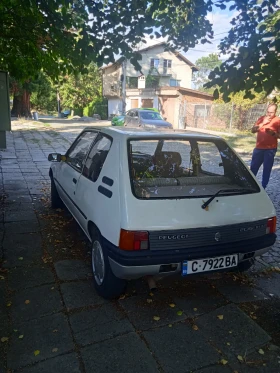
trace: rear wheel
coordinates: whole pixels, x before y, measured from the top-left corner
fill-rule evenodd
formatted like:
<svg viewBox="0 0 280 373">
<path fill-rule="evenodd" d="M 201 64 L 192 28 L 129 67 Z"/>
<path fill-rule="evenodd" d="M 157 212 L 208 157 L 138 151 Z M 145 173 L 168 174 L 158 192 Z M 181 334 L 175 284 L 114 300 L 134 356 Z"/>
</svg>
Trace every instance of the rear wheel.
<svg viewBox="0 0 280 373">
<path fill-rule="evenodd" d="M 96 231 L 93 231 L 91 236 L 92 238 L 92 265 L 94 285 L 96 290 L 99 295 L 106 299 L 113 299 L 119 297 L 125 290 L 126 285 L 126 281 L 115 276 L 112 271 L 110 265 L 106 251 L 103 246 L 100 234 Z"/>
<path fill-rule="evenodd" d="M 51 207 L 55 209 L 63 207 L 63 203 L 57 191 L 57 189 L 54 182 L 53 177 L 51 177 Z"/>
</svg>

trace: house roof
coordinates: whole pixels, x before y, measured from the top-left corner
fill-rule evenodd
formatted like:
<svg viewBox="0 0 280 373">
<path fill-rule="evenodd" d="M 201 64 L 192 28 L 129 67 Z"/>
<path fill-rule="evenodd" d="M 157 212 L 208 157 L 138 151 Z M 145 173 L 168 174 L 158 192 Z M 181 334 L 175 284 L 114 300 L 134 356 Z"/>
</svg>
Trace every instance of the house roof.
<svg viewBox="0 0 280 373">
<path fill-rule="evenodd" d="M 166 86 L 162 86 L 158 89 L 163 90 L 167 90 L 178 91 L 181 93 L 185 94 L 187 93 L 191 95 L 196 95 L 202 97 L 214 99 L 213 95 L 207 93 L 192 89 L 188 88 L 180 87 L 181 86 L 175 87 Z"/>
<path fill-rule="evenodd" d="M 183 55 L 179 52 L 175 50 L 170 50 L 174 55 L 191 67 L 193 70 L 197 71 L 200 69 L 196 66 Z M 167 45 L 166 42 L 161 42 L 141 49 L 137 51 L 139 53 L 144 52 L 148 50 L 150 50 L 156 47 L 161 46 Z M 112 63 L 101 68 L 103 70 L 113 66 L 114 65 L 119 65 L 122 61 L 123 57 L 121 57 L 113 63 Z"/>
</svg>

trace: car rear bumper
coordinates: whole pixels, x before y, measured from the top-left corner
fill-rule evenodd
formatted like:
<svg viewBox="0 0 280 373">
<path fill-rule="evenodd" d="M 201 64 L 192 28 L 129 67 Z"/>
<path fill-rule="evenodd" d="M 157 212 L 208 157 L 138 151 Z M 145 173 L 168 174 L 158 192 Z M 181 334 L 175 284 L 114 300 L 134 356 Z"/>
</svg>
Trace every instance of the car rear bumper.
<svg viewBox="0 0 280 373">
<path fill-rule="evenodd" d="M 255 239 L 254 239 L 222 245 L 221 244 L 193 250 L 188 249 L 180 250 L 150 251 L 123 251 L 118 248 L 105 239 L 103 239 L 103 243 L 107 250 L 108 255 L 111 268 L 116 277 L 127 279 L 134 279 L 149 275 L 167 275 L 181 273 L 181 265 L 183 261 L 235 254 L 239 254 L 239 262 L 260 256 L 269 250 L 275 242 L 276 238 L 276 234 L 269 234 Z"/>
</svg>

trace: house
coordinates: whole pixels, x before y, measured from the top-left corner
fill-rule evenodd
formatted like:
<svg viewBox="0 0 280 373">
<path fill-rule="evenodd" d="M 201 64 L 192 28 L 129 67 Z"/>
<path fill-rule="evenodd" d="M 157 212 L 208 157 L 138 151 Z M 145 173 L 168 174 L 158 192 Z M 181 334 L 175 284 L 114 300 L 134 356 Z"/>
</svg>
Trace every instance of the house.
<svg viewBox="0 0 280 373">
<path fill-rule="evenodd" d="M 142 60 L 139 62 L 141 66 L 141 72 L 135 70 L 134 66 L 128 61 L 121 58 L 114 63 L 102 68 L 103 80 L 103 94 L 108 100 L 108 116 L 110 117 L 115 114 L 119 114 L 132 108 L 143 107 L 153 107 L 159 110 L 164 117 L 173 124 L 174 128 L 180 128 L 185 126 L 183 111 L 182 106 L 186 97 L 193 102 L 198 102 L 212 101 L 213 97 L 198 91 L 191 89 L 192 76 L 194 71 L 198 71 L 197 67 L 179 52 L 167 50 L 165 42 L 147 47 L 138 51 L 142 56 Z M 124 77 L 126 77 L 125 98 L 123 94 L 123 83 Z"/>
</svg>

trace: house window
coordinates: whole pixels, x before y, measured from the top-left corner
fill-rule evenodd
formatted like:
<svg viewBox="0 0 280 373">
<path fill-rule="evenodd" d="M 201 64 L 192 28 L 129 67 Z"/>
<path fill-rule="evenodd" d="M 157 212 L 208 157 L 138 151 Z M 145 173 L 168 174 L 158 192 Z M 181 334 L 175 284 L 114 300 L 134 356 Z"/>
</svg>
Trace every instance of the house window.
<svg viewBox="0 0 280 373">
<path fill-rule="evenodd" d="M 171 68 L 172 64 L 172 60 L 170 60 L 164 59 L 163 64 L 164 67 L 167 68 Z"/>
<path fill-rule="evenodd" d="M 159 66 L 159 59 L 156 59 L 152 58 L 150 62 L 150 67 L 152 68 L 156 68 L 156 70 Z"/>
<path fill-rule="evenodd" d="M 170 79 L 170 85 L 171 87 L 175 87 L 180 86 L 180 80 L 172 79 Z"/>
</svg>

